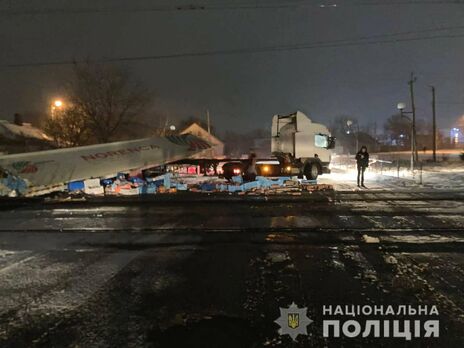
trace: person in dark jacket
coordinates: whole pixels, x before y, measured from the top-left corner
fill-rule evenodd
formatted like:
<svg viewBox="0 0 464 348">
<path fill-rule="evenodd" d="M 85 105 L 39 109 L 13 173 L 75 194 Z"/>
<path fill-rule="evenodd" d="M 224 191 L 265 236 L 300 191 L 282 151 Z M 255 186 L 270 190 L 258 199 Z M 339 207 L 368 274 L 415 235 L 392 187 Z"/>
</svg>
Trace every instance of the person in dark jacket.
<svg viewBox="0 0 464 348">
<path fill-rule="evenodd" d="M 256 166 L 257 157 L 255 153 L 250 153 L 246 164 L 245 171 L 243 178 L 246 181 L 255 181 L 257 175 L 257 171 Z"/>
<path fill-rule="evenodd" d="M 369 155 L 367 151 L 367 147 L 363 145 L 356 155 L 357 167 L 358 174 L 357 175 L 357 186 L 367 188 L 364 184 L 364 173 L 366 169 L 369 165 Z"/>
</svg>

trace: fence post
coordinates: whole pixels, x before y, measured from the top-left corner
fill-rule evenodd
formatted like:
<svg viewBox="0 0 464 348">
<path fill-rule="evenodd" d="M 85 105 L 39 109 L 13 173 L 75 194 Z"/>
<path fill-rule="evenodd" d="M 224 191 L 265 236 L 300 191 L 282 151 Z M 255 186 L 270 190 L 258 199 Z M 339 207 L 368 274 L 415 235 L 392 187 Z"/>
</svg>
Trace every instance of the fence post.
<svg viewBox="0 0 464 348">
<path fill-rule="evenodd" d="M 423 183 L 423 165 L 421 160 L 420 165 L 420 185 L 424 184 Z"/>
</svg>

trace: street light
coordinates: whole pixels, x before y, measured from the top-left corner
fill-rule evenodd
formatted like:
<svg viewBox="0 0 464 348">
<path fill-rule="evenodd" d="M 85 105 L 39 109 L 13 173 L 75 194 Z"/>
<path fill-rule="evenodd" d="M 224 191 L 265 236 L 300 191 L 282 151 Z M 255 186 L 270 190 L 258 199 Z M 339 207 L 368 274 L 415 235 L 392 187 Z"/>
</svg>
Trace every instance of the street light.
<svg viewBox="0 0 464 348">
<path fill-rule="evenodd" d="M 414 137 L 414 128 L 415 127 L 411 126 L 411 164 L 410 164 L 412 173 L 414 170 L 414 154 L 415 156 L 414 147 L 414 142 L 415 144 Z M 407 118 L 411 123 L 412 125 L 412 120 L 404 114 L 412 114 L 413 112 L 404 111 L 405 107 L 406 109 L 406 105 L 404 102 L 400 102 L 397 104 L 397 108 L 400 112 L 401 117 Z"/>
<path fill-rule="evenodd" d="M 55 113 L 57 109 L 62 109 L 64 106 L 64 102 L 62 100 L 58 99 L 57 99 L 53 101 L 51 107 L 51 115 L 53 119 L 55 117 Z"/>
</svg>

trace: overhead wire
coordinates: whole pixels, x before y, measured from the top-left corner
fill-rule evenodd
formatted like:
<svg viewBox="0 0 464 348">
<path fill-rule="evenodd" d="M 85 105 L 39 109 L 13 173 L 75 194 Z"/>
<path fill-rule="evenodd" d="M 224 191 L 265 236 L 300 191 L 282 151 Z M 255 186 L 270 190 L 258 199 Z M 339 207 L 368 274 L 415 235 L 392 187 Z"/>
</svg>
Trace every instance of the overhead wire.
<svg viewBox="0 0 464 348">
<path fill-rule="evenodd" d="M 239 3 L 194 3 L 185 5 L 181 4 L 164 6 L 148 7 L 119 7 L 93 7 L 71 8 L 10 9 L 0 10 L 0 16 L 16 16 L 39 15 L 61 15 L 111 13 L 137 13 L 160 12 L 206 11 L 213 10 L 248 10 L 271 9 L 279 9 L 305 7 L 325 8 L 325 9 L 342 7 L 359 6 L 385 6 L 408 5 L 464 5 L 464 0 L 410 0 L 404 1 L 400 0 L 396 1 L 352 1 L 354 2 L 324 1 L 292 0 L 283 3 L 280 2 L 270 3 L 257 2 L 253 4 L 247 2 Z"/>
<path fill-rule="evenodd" d="M 464 37 L 464 32 L 457 34 L 445 34 L 429 36 L 408 37 L 404 38 L 400 37 L 394 38 L 359 40 L 348 40 L 345 42 L 340 40 L 294 45 L 271 46 L 244 48 L 217 50 L 198 52 L 186 52 L 166 54 L 152 55 L 132 56 L 108 58 L 104 58 L 93 60 L 93 62 L 102 63 L 141 61 L 167 59 L 190 57 L 198 57 L 224 55 L 249 54 L 271 52 L 291 51 L 300 50 L 305 50 L 323 48 L 333 48 L 353 46 L 358 46 L 418 41 L 444 39 L 460 38 Z M 63 60 L 61 61 L 48 61 L 38 62 L 16 63 L 1 65 L 1 67 L 8 68 L 61 65 L 70 65 L 78 62 L 75 60 Z"/>
</svg>

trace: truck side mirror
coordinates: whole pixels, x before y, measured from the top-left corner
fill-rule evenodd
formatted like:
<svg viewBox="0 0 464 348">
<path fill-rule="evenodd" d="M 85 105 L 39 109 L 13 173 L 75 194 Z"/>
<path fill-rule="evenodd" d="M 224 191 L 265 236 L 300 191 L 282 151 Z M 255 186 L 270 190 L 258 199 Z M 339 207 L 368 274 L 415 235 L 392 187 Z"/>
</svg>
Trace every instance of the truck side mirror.
<svg viewBox="0 0 464 348">
<path fill-rule="evenodd" d="M 330 137 L 332 136 L 328 137 L 328 142 L 327 149 L 333 149 L 335 146 L 335 142 L 336 138 L 334 137 Z"/>
</svg>

